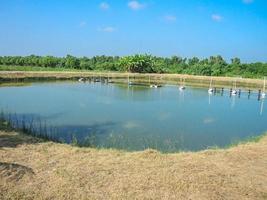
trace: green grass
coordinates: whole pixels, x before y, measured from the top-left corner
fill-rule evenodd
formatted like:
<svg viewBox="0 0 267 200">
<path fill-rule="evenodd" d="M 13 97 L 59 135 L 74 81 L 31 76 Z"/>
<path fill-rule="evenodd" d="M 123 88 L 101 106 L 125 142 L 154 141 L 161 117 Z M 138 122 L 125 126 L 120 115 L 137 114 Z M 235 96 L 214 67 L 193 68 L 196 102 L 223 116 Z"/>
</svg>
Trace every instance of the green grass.
<svg viewBox="0 0 267 200">
<path fill-rule="evenodd" d="M 235 147 L 242 144 L 252 143 L 256 143 L 258 142 L 263 138 L 267 136 L 267 133 L 264 133 L 264 134 L 256 136 L 251 136 L 246 138 L 239 141 L 233 142 L 230 144 L 226 146 L 226 148 L 230 148 Z"/>
<path fill-rule="evenodd" d="M 92 70 L 82 69 L 76 69 L 56 67 L 49 67 L 31 66 L 21 66 L 9 65 L 11 66 L 4 65 L 0 65 L 0 71 L 17 71 L 32 72 L 30 71 L 39 72 L 118 72 L 120 71 L 115 71 L 96 69 Z"/>
<path fill-rule="evenodd" d="M 0 65 L 0 71 L 83 71 L 81 70 L 66 68 L 62 68 L 56 67 L 58 68 L 46 67 L 30 66 L 10 66 Z"/>
</svg>

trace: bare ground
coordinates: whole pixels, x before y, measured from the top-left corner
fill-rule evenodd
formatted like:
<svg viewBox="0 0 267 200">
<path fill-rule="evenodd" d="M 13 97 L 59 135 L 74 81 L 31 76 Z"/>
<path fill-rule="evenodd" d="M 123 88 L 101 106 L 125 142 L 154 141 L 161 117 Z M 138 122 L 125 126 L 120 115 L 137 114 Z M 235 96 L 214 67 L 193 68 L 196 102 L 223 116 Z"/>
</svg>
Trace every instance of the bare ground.
<svg viewBox="0 0 267 200">
<path fill-rule="evenodd" d="M 243 144 L 226 150 L 210 150 L 194 153 L 162 154 L 153 150 L 132 153 L 114 150 L 103 150 L 74 147 L 67 145 L 45 142 L 13 132 L 0 132 L 0 199 L 267 199 L 267 136 L 263 137 L 259 142 Z"/>
</svg>

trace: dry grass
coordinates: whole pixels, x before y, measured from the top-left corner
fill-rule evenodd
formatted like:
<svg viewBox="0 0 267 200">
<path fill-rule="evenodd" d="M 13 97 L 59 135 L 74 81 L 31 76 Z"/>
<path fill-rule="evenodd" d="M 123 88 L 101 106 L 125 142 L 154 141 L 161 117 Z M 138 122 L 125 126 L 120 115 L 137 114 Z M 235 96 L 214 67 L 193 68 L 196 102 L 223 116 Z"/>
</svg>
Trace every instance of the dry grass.
<svg viewBox="0 0 267 200">
<path fill-rule="evenodd" d="M 244 144 L 225 150 L 210 150 L 194 153 L 162 154 L 153 150 L 132 153 L 113 150 L 102 150 L 72 147 L 68 145 L 48 143 L 22 136 L 14 132 L 0 132 L 0 199 L 267 199 L 267 136 L 263 137 L 259 142 Z"/>
<path fill-rule="evenodd" d="M 151 82 L 164 83 L 179 83 L 181 78 L 186 78 L 186 83 L 190 83 L 190 85 L 199 85 L 203 86 L 204 85 L 208 86 L 210 82 L 210 76 L 196 76 L 192 75 L 172 74 L 150 74 L 126 73 L 112 72 L 114 73 L 108 72 L 95 72 L 85 71 L 69 72 L 71 71 L 65 72 L 47 71 L 38 72 L 34 71 L 30 72 L 16 71 L 0 71 L 0 79 L 7 80 L 14 80 L 25 79 L 38 78 L 43 79 L 41 78 L 60 79 L 68 79 L 82 77 L 100 76 L 104 76 L 116 79 L 118 83 L 127 80 L 128 75 L 130 76 L 131 80 L 144 82 L 148 82 L 148 78 L 150 75 Z M 232 87 L 235 79 L 237 80 L 237 87 L 262 89 L 263 85 L 263 80 L 257 79 L 240 78 L 228 77 L 213 77 L 213 87 L 228 86 Z"/>
</svg>

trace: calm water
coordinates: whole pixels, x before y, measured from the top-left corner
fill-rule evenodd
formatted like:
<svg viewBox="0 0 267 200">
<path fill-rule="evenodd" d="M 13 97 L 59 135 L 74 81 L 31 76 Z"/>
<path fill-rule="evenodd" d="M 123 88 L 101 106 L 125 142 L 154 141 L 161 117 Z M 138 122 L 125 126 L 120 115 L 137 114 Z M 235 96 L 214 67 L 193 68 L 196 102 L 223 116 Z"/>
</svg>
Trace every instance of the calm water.
<svg viewBox="0 0 267 200">
<path fill-rule="evenodd" d="M 250 136 L 260 135 L 267 130 L 267 111 L 264 105 L 264 101 L 257 101 L 257 94 L 252 94 L 249 99 L 247 93 L 242 93 L 240 99 L 238 96 L 230 97 L 228 91 L 214 95 L 209 95 L 206 88 L 197 88 L 187 87 L 185 91 L 181 92 L 175 86 L 166 86 L 156 89 L 152 89 L 148 87 L 134 86 L 111 84 L 107 85 L 99 83 L 57 82 L 53 83 L 34 83 L 28 86 L 16 87 L 0 87 L 0 109 L 6 110 L 19 116 L 24 116 L 26 120 L 30 116 L 39 118 L 51 126 L 56 127 L 55 136 L 69 143 L 74 135 L 80 141 L 89 138 L 94 145 L 101 147 L 111 147 L 130 150 L 142 150 L 149 147 L 164 151 L 171 152 L 181 150 L 198 150 L 217 145 L 222 147 Z"/>
</svg>

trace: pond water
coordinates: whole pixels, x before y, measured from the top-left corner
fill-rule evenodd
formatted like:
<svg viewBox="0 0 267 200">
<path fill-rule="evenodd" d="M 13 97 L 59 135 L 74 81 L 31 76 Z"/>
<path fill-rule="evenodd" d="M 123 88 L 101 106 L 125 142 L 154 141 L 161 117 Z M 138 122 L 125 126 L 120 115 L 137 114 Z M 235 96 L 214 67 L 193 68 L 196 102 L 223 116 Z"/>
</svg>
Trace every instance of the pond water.
<svg viewBox="0 0 267 200">
<path fill-rule="evenodd" d="M 120 84 L 85 83 L 73 82 L 48 82 L 46 83 L 34 83 L 23 86 L 0 87 L 0 109 L 24 117 L 24 119 L 35 118 L 41 119 L 48 127 L 55 127 L 54 137 L 63 141 L 70 143 L 74 137 L 80 142 L 88 140 L 91 146 L 123 149 L 130 150 L 140 150 L 152 148 L 165 152 L 173 152 L 181 150 L 190 151 L 200 150 L 215 146 L 223 147 L 248 137 L 259 135 L 267 131 L 267 112 L 263 100 L 259 100 L 256 93 L 249 96 L 245 91 L 239 96 L 230 96 L 227 90 L 210 95 L 205 88 L 188 87 L 183 92 L 174 86 L 165 86 L 157 89 L 143 86 L 131 86 Z"/>
</svg>

